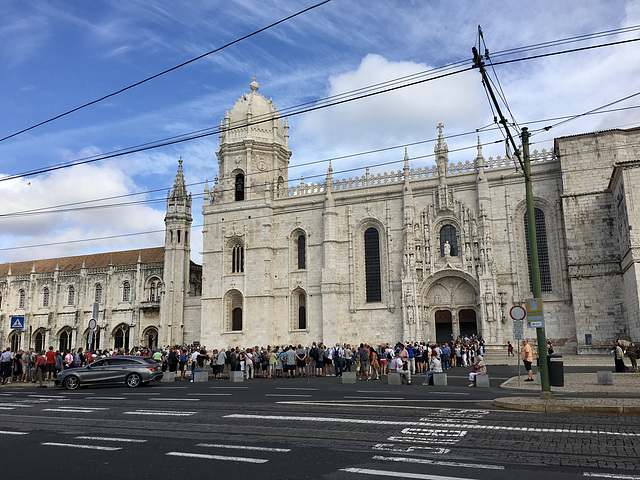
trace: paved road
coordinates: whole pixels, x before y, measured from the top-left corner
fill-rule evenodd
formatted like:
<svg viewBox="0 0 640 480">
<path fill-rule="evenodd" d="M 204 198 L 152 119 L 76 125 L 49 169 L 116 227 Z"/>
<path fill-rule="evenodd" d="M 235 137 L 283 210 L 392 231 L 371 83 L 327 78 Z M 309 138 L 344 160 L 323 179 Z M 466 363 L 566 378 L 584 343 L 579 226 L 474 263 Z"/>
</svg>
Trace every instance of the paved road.
<svg viewBox="0 0 640 480">
<path fill-rule="evenodd" d="M 333 479 L 382 478 L 451 479 L 616 478 L 633 479 L 640 468 L 639 417 L 548 415 L 494 410 L 490 400 L 506 393 L 496 388 L 485 390 L 467 388 L 463 372 L 453 372 L 449 387 L 389 386 L 382 382 L 362 382 L 355 385 L 341 385 L 336 378 L 262 380 L 233 384 L 226 382 L 157 384 L 141 389 L 106 388 L 75 391 L 3 388 L 0 392 L 0 471 L 9 478 L 68 478 L 72 477 L 134 479 L 173 476 L 184 478 L 222 478 Z M 501 371 L 494 371 L 497 383 Z"/>
</svg>

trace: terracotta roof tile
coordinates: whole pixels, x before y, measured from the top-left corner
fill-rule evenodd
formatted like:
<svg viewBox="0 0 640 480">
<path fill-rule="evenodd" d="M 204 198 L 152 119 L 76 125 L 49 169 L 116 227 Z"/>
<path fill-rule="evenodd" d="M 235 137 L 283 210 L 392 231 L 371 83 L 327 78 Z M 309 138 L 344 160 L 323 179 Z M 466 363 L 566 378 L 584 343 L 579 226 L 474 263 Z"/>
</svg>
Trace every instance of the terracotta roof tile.
<svg viewBox="0 0 640 480">
<path fill-rule="evenodd" d="M 35 273 L 46 273 L 55 271 L 57 265 L 60 271 L 73 271 L 80 270 L 84 261 L 86 268 L 101 268 L 106 267 L 112 264 L 115 266 L 132 265 L 137 263 L 140 256 L 142 263 L 164 263 L 164 247 L 155 247 L 153 248 L 94 254 L 79 256 L 57 258 L 51 259 L 35 260 Z M 0 276 L 6 276 L 11 268 L 11 275 L 27 275 L 31 273 L 34 265 L 34 261 L 25 261 L 20 262 L 0 264 Z"/>
</svg>

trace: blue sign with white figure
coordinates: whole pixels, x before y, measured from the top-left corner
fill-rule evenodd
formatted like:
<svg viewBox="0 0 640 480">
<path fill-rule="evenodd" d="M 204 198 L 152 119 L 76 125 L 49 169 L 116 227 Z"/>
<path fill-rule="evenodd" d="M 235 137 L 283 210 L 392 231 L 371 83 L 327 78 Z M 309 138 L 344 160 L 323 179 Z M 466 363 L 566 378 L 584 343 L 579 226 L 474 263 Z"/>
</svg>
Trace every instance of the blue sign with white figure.
<svg viewBox="0 0 640 480">
<path fill-rule="evenodd" d="M 24 316 L 12 316 L 11 319 L 11 329 L 24 329 Z"/>
</svg>

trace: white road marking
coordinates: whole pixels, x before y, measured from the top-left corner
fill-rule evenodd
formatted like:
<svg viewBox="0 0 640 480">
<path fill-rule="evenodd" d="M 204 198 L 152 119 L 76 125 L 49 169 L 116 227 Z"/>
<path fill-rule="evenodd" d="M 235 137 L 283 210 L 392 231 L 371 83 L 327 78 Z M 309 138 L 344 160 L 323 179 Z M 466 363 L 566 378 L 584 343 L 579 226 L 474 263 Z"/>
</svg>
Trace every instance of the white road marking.
<svg viewBox="0 0 640 480">
<path fill-rule="evenodd" d="M 103 408 L 91 408 L 93 409 L 85 408 L 79 408 L 65 407 L 63 408 L 57 408 L 43 409 L 40 411 L 47 412 L 72 413 L 90 413 L 101 410 L 107 410 Z"/>
<path fill-rule="evenodd" d="M 264 396 L 269 397 L 285 397 L 289 398 L 294 397 L 310 397 L 313 395 L 307 394 L 267 394 Z"/>
<path fill-rule="evenodd" d="M 63 396 L 58 396 L 54 398 L 54 397 L 43 395 L 29 394 L 28 397 L 37 398 L 41 398 L 49 400 L 63 400 L 66 398 Z"/>
<path fill-rule="evenodd" d="M 425 451 L 423 452 L 439 455 L 449 453 L 450 449 L 446 448 L 423 446 L 399 446 L 392 444 L 377 444 L 372 447 L 375 450 L 409 453 L 416 451 Z"/>
<path fill-rule="evenodd" d="M 440 445 L 444 443 L 451 445 L 453 445 L 459 441 L 457 440 L 449 440 L 443 441 L 442 439 L 425 437 L 414 436 L 410 435 L 411 436 L 391 436 L 386 439 L 389 441 L 396 442 L 400 442 L 424 444 L 431 445 L 431 444 Z"/>
<path fill-rule="evenodd" d="M 144 395 L 149 396 L 160 395 L 160 393 L 152 392 L 131 392 L 127 393 L 128 396 L 133 395 Z"/>
<path fill-rule="evenodd" d="M 33 406 L 32 404 L 18 403 L 4 403 L 3 402 L 2 407 L 21 408 L 32 408 Z"/>
<path fill-rule="evenodd" d="M 373 460 L 409 463 L 442 466 L 460 468 L 488 469 L 491 470 L 503 470 L 506 468 L 502 465 L 468 463 L 441 461 L 433 460 L 408 457 L 391 456 L 393 457 L 375 456 L 374 455 Z"/>
<path fill-rule="evenodd" d="M 582 476 L 588 477 L 605 478 L 609 479 L 630 480 L 640 480 L 640 476 L 631 475 L 617 474 L 602 473 L 590 472 L 584 472 Z"/>
<path fill-rule="evenodd" d="M 127 398 L 125 397 L 90 397 L 86 399 L 95 400 L 127 400 Z"/>
<path fill-rule="evenodd" d="M 473 480 L 473 479 L 449 476 L 424 474 L 392 471 L 355 468 L 347 468 L 339 470 L 344 472 L 368 475 L 375 475 L 389 477 L 403 478 L 421 480 Z"/>
<path fill-rule="evenodd" d="M 148 441 L 144 439 L 138 439 L 118 438 L 104 437 L 82 436 L 77 436 L 76 439 L 103 441 L 133 443 L 144 443 Z"/>
<path fill-rule="evenodd" d="M 153 401 L 200 401 L 200 399 L 196 398 L 168 398 L 154 397 L 156 398 L 151 398 L 148 400 Z"/>
<path fill-rule="evenodd" d="M 203 454 L 192 453 L 184 452 L 169 452 L 165 455 L 195 458 L 228 461 L 242 462 L 249 463 L 265 463 L 269 461 L 267 459 L 263 459 L 240 457 L 235 457 L 215 455 Z"/>
<path fill-rule="evenodd" d="M 268 452 L 280 452 L 284 453 L 292 451 L 290 449 L 279 448 L 265 447 L 249 446 L 243 445 L 235 445 L 213 444 L 201 443 L 196 445 L 199 447 L 216 448 L 239 449 L 250 450 L 254 450 Z"/>
<path fill-rule="evenodd" d="M 246 386 L 214 386 L 209 388 L 213 389 L 247 389 L 250 387 Z"/>
<path fill-rule="evenodd" d="M 230 396 L 233 394 L 229 393 L 188 393 L 188 395 L 193 396 Z"/>
<path fill-rule="evenodd" d="M 123 412 L 124 414 L 135 415 L 156 415 L 177 416 L 189 416 L 194 415 L 198 412 L 187 412 L 166 411 L 146 410 L 137 410 L 135 411 Z"/>
<path fill-rule="evenodd" d="M 27 432 L 23 432 L 5 431 L 0 431 L 0 435 L 26 435 L 29 433 Z"/>
<path fill-rule="evenodd" d="M 344 396 L 345 399 L 350 399 L 371 400 L 369 399 L 378 400 L 387 400 L 385 401 L 394 400 L 404 400 L 404 398 L 400 397 L 375 397 L 355 396 Z"/>
<path fill-rule="evenodd" d="M 95 395 L 95 393 L 93 392 L 66 392 L 65 395 Z"/>
<path fill-rule="evenodd" d="M 230 414 L 223 418 L 261 419 L 266 420 L 293 421 L 323 422 L 330 423 L 345 423 L 364 424 L 387 425 L 411 427 L 454 428 L 473 430 L 494 430 L 543 433 L 566 433 L 592 435 L 603 435 L 629 437 L 635 437 L 640 436 L 640 433 L 612 432 L 602 430 L 598 430 L 557 428 L 535 428 L 506 426 L 478 425 L 462 423 L 457 424 L 451 423 L 411 421 L 394 421 L 355 419 L 345 418 L 317 417 L 291 416 L 268 415 Z M 396 405 L 392 408 L 398 408 Z"/>
<path fill-rule="evenodd" d="M 276 390 L 293 390 L 312 391 L 316 391 L 319 389 L 315 388 L 308 388 L 286 387 L 277 387 Z"/>
<path fill-rule="evenodd" d="M 0 410 L 12 410 L 16 407 L 8 407 L 0 406 Z"/>
<path fill-rule="evenodd" d="M 123 447 L 110 447 L 90 445 L 80 444 L 72 444 L 52 442 L 45 442 L 41 445 L 50 446 L 69 447 L 73 448 L 88 449 L 99 450 L 112 451 L 121 450 Z"/>
</svg>

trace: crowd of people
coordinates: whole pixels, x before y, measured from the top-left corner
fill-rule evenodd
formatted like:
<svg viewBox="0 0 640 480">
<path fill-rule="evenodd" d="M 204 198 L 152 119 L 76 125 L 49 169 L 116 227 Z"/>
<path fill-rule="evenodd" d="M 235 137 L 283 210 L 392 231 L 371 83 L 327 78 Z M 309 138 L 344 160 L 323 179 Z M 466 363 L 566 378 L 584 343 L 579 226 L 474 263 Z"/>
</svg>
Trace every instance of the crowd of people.
<svg viewBox="0 0 640 480">
<path fill-rule="evenodd" d="M 247 380 L 258 378 L 274 379 L 313 376 L 332 376 L 341 377 L 344 371 L 355 372 L 359 381 L 379 381 L 383 375 L 396 372 L 401 374 L 407 384 L 412 385 L 412 376 L 425 374 L 436 367 L 441 371 L 457 367 L 473 367 L 482 356 L 484 343 L 481 337 L 468 336 L 443 344 L 412 342 L 379 345 L 375 346 L 363 343 L 358 345 L 340 344 L 329 346 L 314 341 L 310 346 L 297 345 L 238 347 L 228 347 L 209 351 L 201 345 L 176 346 L 151 349 L 136 347 L 128 351 L 121 349 L 108 349 L 85 352 L 82 348 L 64 351 L 56 350 L 51 347 L 45 352 L 36 352 L 32 350 L 12 352 L 7 348 L 1 355 L 2 383 L 17 382 L 51 382 L 61 370 L 83 366 L 102 357 L 127 354 L 149 357 L 156 361 L 164 371 L 176 372 L 183 381 L 190 369 L 193 382 L 193 373 L 208 368 L 212 369 L 214 379 L 228 379 L 233 371 L 240 371 Z"/>
</svg>

